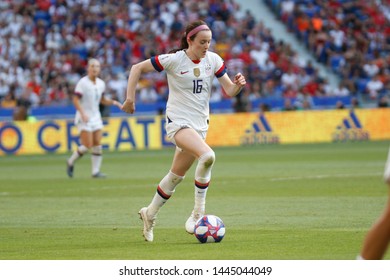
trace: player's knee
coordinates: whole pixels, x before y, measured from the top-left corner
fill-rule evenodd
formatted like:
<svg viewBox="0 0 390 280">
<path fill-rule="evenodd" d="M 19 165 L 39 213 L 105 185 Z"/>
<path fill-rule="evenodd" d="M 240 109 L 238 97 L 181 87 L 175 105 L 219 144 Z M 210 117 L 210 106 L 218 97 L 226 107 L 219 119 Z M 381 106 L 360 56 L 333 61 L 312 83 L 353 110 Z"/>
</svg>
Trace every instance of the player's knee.
<svg viewBox="0 0 390 280">
<path fill-rule="evenodd" d="M 85 145 L 80 145 L 77 149 L 79 154 L 81 155 L 87 153 L 89 150 L 91 148 Z"/>
<path fill-rule="evenodd" d="M 385 168 L 384 174 L 383 176 L 385 183 L 389 185 L 390 187 L 390 166 L 389 162 L 387 162 Z"/>
<path fill-rule="evenodd" d="M 201 163 L 207 168 L 211 167 L 214 163 L 216 158 L 215 155 L 214 151 L 210 150 L 212 151 L 207 152 L 203 154 L 199 157 L 199 162 Z"/>
<path fill-rule="evenodd" d="M 102 154 L 102 146 L 100 145 L 96 146 L 93 146 L 92 149 L 92 153 L 95 154 Z"/>
<path fill-rule="evenodd" d="M 384 182 L 389 186 L 390 186 L 390 176 L 385 176 L 384 178 Z"/>
</svg>

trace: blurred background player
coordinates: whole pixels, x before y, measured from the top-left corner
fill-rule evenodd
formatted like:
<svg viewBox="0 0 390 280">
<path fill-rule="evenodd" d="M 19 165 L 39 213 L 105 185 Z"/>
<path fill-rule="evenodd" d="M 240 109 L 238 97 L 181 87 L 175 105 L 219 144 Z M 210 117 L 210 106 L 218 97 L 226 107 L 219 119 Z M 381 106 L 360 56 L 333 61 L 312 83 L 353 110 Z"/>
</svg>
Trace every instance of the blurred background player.
<svg viewBox="0 0 390 280">
<path fill-rule="evenodd" d="M 77 127 L 80 134 L 80 141 L 81 145 L 76 149 L 67 161 L 67 173 L 70 178 L 73 177 L 75 161 L 81 157 L 91 149 L 92 173 L 92 178 L 103 178 L 107 176 L 99 171 L 100 169 L 102 161 L 102 147 L 101 143 L 103 123 L 99 108 L 99 104 L 108 105 L 115 105 L 121 108 L 121 103 L 114 100 L 106 99 L 103 94 L 106 87 L 104 81 L 98 77 L 101 70 L 100 62 L 96 59 L 90 59 L 88 62 L 87 71 L 87 75 L 80 79 L 75 88 L 75 91 L 72 100 L 76 109 L 75 124 Z"/>
<path fill-rule="evenodd" d="M 209 122 L 209 101 L 213 78 L 217 77 L 225 92 L 230 96 L 236 96 L 246 83 L 244 76 L 239 73 L 235 75 L 233 82 L 229 77 L 226 71 L 225 65 L 221 57 L 213 52 L 208 51 L 212 37 L 212 32 L 204 21 L 195 21 L 187 26 L 185 34 L 182 38 L 180 49 L 174 50 L 169 53 L 155 56 L 132 66 L 128 80 L 127 97 L 123 105 L 123 111 L 134 114 L 135 108 L 135 90 L 141 74 L 153 71 L 166 71 L 169 89 L 169 95 L 166 110 L 166 128 L 168 137 L 177 146 L 171 167 L 168 173 L 161 181 L 149 206 L 142 208 L 139 212 L 140 216 L 144 223 L 143 235 L 146 241 L 153 242 L 153 229 L 158 211 L 171 196 L 174 192 L 177 185 L 183 180 L 185 175 L 196 159 L 198 161 L 195 173 L 195 203 L 193 212 L 185 224 L 186 231 L 193 235 L 195 223 L 205 212 L 205 203 L 207 190 L 211 179 L 211 172 L 215 159 L 214 152 L 205 141 Z"/>
<path fill-rule="evenodd" d="M 365 260 L 376 260 L 383 259 L 385 253 L 386 253 L 390 240 L 390 192 L 388 196 L 387 204 L 382 214 L 366 235 L 361 253 L 358 259 Z M 390 149 L 385 167 L 384 179 L 388 186 L 390 186 Z"/>
</svg>

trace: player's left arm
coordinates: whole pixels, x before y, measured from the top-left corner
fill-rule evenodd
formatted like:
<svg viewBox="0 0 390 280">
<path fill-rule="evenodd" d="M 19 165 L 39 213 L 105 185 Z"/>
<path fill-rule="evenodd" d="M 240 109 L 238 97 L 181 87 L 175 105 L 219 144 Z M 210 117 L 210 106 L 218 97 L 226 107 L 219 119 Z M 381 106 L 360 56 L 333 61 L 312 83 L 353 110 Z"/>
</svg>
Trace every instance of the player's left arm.
<svg viewBox="0 0 390 280">
<path fill-rule="evenodd" d="M 113 105 L 118 107 L 118 108 L 122 110 L 122 104 L 118 101 L 108 98 L 103 94 L 105 93 L 103 93 L 101 98 L 100 99 L 100 103 L 106 106 L 113 106 Z"/>
<path fill-rule="evenodd" d="M 112 105 L 116 106 L 120 109 L 122 109 L 122 104 L 119 102 L 118 101 L 106 98 L 103 94 L 100 101 L 101 104 L 108 106 L 112 106 Z"/>
<path fill-rule="evenodd" d="M 237 73 L 232 81 L 229 77 L 227 73 L 224 74 L 224 75 L 219 78 L 218 79 L 221 85 L 228 96 L 232 97 L 237 95 L 246 84 L 246 82 L 245 78 L 241 73 Z"/>
<path fill-rule="evenodd" d="M 102 89 L 102 94 L 100 100 L 100 104 L 107 106 L 112 106 L 112 105 L 116 106 L 120 109 L 122 109 L 122 104 L 116 100 L 110 99 L 112 98 L 107 98 L 105 94 L 106 86 L 105 82 L 101 82 L 101 87 L 102 85 L 101 91 Z"/>
</svg>

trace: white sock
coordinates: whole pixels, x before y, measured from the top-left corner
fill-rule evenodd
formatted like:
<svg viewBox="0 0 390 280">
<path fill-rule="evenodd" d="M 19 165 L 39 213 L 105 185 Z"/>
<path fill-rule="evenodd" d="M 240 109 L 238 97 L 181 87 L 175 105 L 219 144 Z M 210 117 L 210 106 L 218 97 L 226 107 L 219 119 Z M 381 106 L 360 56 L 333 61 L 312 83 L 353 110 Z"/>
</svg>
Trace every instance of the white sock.
<svg viewBox="0 0 390 280">
<path fill-rule="evenodd" d="M 69 165 L 73 165 L 77 159 L 78 159 L 83 156 L 87 151 L 88 153 L 88 148 L 86 146 L 82 145 L 80 145 L 72 154 L 70 158 L 68 159 L 68 163 Z"/>
<path fill-rule="evenodd" d="M 211 178 L 211 172 L 213 165 L 215 161 L 215 155 L 213 151 L 211 151 L 204 154 L 199 157 L 198 162 L 195 173 L 195 197 L 194 212 L 199 213 L 203 215 L 205 212 L 206 197 L 208 188 Z"/>
<path fill-rule="evenodd" d="M 194 211 L 195 213 L 199 213 L 202 215 L 204 215 L 205 211 L 206 199 L 207 192 L 209 183 L 203 184 L 201 184 L 195 180 L 195 198 Z"/>
<path fill-rule="evenodd" d="M 91 161 L 92 165 L 92 175 L 96 174 L 101 171 L 100 170 L 102 162 L 102 146 L 100 145 L 98 146 L 96 146 L 92 147 Z"/>
<path fill-rule="evenodd" d="M 184 179 L 184 176 L 179 176 L 169 171 L 167 175 L 162 179 L 157 188 L 157 190 L 149 206 L 148 207 L 148 215 L 152 217 L 156 217 L 157 214 L 160 209 L 168 200 L 173 194 L 177 185 Z"/>
</svg>

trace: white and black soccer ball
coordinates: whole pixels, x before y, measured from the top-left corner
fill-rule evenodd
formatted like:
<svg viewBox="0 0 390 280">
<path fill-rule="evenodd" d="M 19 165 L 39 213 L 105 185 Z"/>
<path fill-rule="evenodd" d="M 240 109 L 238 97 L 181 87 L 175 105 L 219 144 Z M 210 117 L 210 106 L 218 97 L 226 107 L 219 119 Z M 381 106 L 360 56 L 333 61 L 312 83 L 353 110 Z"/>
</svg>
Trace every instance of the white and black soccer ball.
<svg viewBox="0 0 390 280">
<path fill-rule="evenodd" d="M 223 221 L 218 217 L 214 215 L 206 215 L 202 217 L 196 222 L 194 236 L 202 243 L 206 243 L 221 242 L 223 238 L 225 235 L 225 227 Z"/>
</svg>

